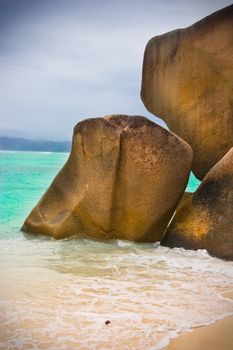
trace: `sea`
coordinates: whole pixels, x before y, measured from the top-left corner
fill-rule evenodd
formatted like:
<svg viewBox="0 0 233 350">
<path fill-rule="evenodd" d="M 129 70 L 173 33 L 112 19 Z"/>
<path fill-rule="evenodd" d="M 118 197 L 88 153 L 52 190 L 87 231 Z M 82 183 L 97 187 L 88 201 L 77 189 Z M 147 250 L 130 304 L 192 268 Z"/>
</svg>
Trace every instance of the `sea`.
<svg viewBox="0 0 233 350">
<path fill-rule="evenodd" d="M 84 239 L 80 240 L 74 239 L 56 240 L 37 235 L 26 236 L 19 230 L 26 217 L 68 158 L 68 153 L 12 152 L 0 152 L 0 319 L 0 350 L 20 349 L 83 350 L 105 349 L 128 350 L 156 350 L 165 348 L 172 338 L 176 337 L 180 332 L 189 331 L 197 327 L 210 324 L 229 315 L 233 315 L 233 302 L 226 293 L 233 290 L 233 262 L 224 261 L 210 256 L 205 250 L 192 251 L 162 247 L 159 243 L 149 244 L 136 243 L 120 240 L 108 242 L 100 242 Z M 199 186 L 199 181 L 191 174 L 187 190 L 193 192 Z"/>
</svg>

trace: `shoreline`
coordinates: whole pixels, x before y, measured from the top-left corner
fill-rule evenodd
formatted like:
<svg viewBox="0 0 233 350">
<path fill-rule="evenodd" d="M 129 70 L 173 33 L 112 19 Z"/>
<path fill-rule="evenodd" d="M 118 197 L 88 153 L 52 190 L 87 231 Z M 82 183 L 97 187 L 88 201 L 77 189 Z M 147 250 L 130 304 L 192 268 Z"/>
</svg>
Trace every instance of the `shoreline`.
<svg viewBox="0 0 233 350">
<path fill-rule="evenodd" d="M 229 350 L 233 349 L 233 312 L 232 315 L 227 316 L 222 319 L 217 320 L 213 323 L 205 326 L 196 327 L 188 331 L 182 332 L 176 337 L 170 340 L 169 344 L 162 350 L 223 350 Z M 230 290 L 223 293 L 222 296 L 228 299 L 233 300 L 233 290 Z"/>
</svg>

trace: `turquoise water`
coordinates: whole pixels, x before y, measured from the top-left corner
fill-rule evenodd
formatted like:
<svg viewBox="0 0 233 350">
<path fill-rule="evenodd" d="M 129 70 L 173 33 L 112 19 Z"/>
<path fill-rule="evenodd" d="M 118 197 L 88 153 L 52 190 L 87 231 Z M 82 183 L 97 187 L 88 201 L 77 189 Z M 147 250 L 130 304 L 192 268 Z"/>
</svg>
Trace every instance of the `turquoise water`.
<svg viewBox="0 0 233 350">
<path fill-rule="evenodd" d="M 156 350 L 164 348 L 172 338 L 181 332 L 198 326 L 212 323 L 216 320 L 233 314 L 233 301 L 223 297 L 223 293 L 233 289 L 233 262 L 226 262 L 209 256 L 206 251 L 187 251 L 162 247 L 158 244 L 141 244 L 124 241 L 98 242 L 87 240 L 55 240 L 40 236 L 25 237 L 19 230 L 25 218 L 47 188 L 58 171 L 68 158 L 68 154 L 55 153 L 11 152 L 0 152 L 0 159 L 0 325 L 0 350 L 12 349 L 23 350 L 41 349 L 58 350 L 104 350 L 108 349 L 125 350 Z M 186 190 L 194 191 L 199 183 L 192 175 Z M 111 322 L 108 326 L 104 325 L 107 319 Z"/>
<path fill-rule="evenodd" d="M 68 157 L 68 153 L 51 153 L 29 152 L 1 152 L 0 155 L 0 209 L 1 225 L 4 225 L 9 235 L 9 229 L 16 231 L 20 228 L 25 218 L 33 207 L 38 201 L 47 188 L 58 171 L 64 164 Z M 0 234 L 4 234 L 3 230 Z"/>
</svg>

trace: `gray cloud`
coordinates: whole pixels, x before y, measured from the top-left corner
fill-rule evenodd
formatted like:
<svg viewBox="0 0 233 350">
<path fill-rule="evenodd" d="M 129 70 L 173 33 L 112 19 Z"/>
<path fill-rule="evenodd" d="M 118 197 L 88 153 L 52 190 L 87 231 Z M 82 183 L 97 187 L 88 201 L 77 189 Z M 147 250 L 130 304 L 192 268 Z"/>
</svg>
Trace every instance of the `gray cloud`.
<svg viewBox="0 0 233 350">
<path fill-rule="evenodd" d="M 230 1 L 217 0 L 209 1 L 178 1 L 128 0 L 115 2 L 111 1 L 47 0 L 34 1 L 24 0 L 0 0 L 0 76 L 0 111 L 2 127 L 23 131 L 26 137 L 61 139 L 70 139 L 73 127 L 80 119 L 113 113 L 140 114 L 156 120 L 145 109 L 140 99 L 140 88 L 143 53 L 147 41 L 153 36 L 180 27 L 187 26 L 214 11 L 230 4 Z"/>
</svg>

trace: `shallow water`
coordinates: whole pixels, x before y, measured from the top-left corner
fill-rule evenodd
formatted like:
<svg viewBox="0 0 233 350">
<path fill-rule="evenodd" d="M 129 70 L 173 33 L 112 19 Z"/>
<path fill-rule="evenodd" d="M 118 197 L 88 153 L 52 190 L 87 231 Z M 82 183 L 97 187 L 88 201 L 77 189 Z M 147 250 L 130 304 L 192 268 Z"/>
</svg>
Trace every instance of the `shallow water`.
<svg viewBox="0 0 233 350">
<path fill-rule="evenodd" d="M 180 249 L 170 249 L 154 244 L 139 244 L 122 241 L 103 243 L 87 240 L 68 240 L 58 241 L 41 237 L 24 236 L 18 230 L 28 212 L 37 201 L 67 157 L 67 154 L 12 153 L 0 152 L 1 170 L 0 182 L 1 186 L 0 297 L 0 349 L 138 349 L 159 349 L 164 347 L 172 337 L 181 331 L 200 325 L 211 323 L 227 315 L 233 314 L 233 301 L 222 298 L 221 293 L 233 288 L 233 263 L 224 261 L 211 257 L 204 251 L 191 252 Z M 193 178 L 189 184 L 194 190 L 197 184 Z M 109 319 L 109 325 L 104 324 Z"/>
</svg>

